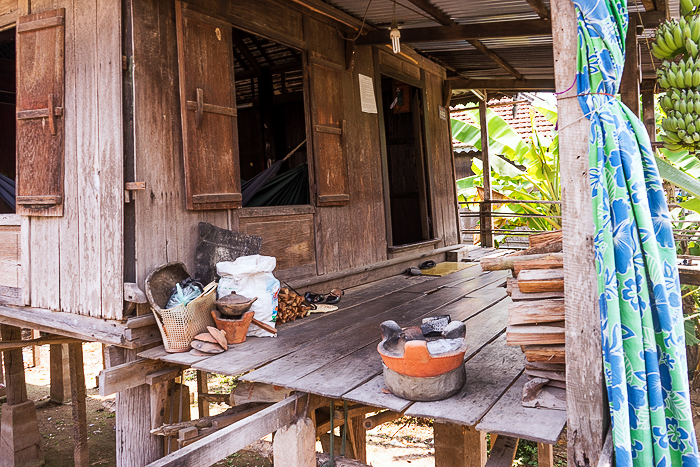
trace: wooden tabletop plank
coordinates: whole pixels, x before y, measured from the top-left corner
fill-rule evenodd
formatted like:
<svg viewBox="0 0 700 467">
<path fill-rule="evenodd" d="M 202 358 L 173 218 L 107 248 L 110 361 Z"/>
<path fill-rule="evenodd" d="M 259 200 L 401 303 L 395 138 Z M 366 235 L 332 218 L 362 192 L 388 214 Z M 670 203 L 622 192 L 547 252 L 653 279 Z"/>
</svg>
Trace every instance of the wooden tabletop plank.
<svg viewBox="0 0 700 467">
<path fill-rule="evenodd" d="M 474 288 L 487 285 L 487 275 L 466 283 L 464 287 L 444 288 L 429 295 L 421 295 L 413 301 L 378 314 L 353 326 L 349 326 L 329 336 L 323 336 L 312 343 L 305 345 L 297 350 L 271 362 L 260 368 L 245 375 L 244 380 L 272 384 L 289 388 L 293 382 L 332 362 L 352 353 L 365 346 L 378 341 L 380 336 L 379 327 L 383 321 L 391 319 L 406 326 L 410 323 L 414 325 L 419 324 L 418 318 L 431 314 L 443 312 L 441 307 L 454 301 L 473 291 Z M 318 331 L 310 329 L 311 334 Z"/>
<path fill-rule="evenodd" d="M 521 403 L 523 386 L 528 378 L 523 373 L 486 415 L 476 427 L 477 430 L 529 440 L 547 444 L 555 444 L 566 424 L 567 416 L 566 411 L 540 408 L 524 408 Z"/>
<path fill-rule="evenodd" d="M 162 345 L 139 353 L 138 356 L 144 358 L 155 360 L 159 360 L 180 365 L 189 366 L 211 357 L 193 356 L 189 352 L 171 353 L 165 351 L 164 347 Z"/>
<path fill-rule="evenodd" d="M 344 400 L 360 403 L 374 407 L 383 408 L 398 412 L 402 412 L 408 408 L 413 402 L 401 398 L 392 394 L 385 385 L 383 376 L 380 374 L 368 382 L 343 395 Z"/>
<path fill-rule="evenodd" d="M 381 385 L 383 381 L 381 359 L 376 349 L 378 341 L 363 349 L 361 353 L 347 356 L 302 379 L 292 383 L 292 387 L 300 390 L 304 387 L 317 394 L 324 394 L 328 397 L 342 398 L 375 406 L 374 399 L 384 400 L 379 392 L 383 386 L 378 385 L 376 378 L 380 378 Z M 503 332 L 507 318 L 507 304 L 505 299 L 475 315 L 467 321 L 467 334 L 466 338 L 468 349 L 466 359 L 470 359 L 497 336 Z M 343 378 L 332 376 L 335 374 L 343 375 Z M 392 399 L 388 399 L 393 405 L 397 404 Z M 355 388 L 351 387 L 358 383 L 363 383 Z M 349 388 L 353 388 L 344 393 L 342 391 Z M 371 373 L 375 375 L 370 381 Z"/>
<path fill-rule="evenodd" d="M 413 293 L 405 293 L 400 291 L 383 296 L 359 306 L 324 314 L 318 319 L 306 321 L 302 319 L 299 325 L 285 329 L 284 325 L 279 326 L 277 337 L 248 338 L 244 343 L 233 345 L 228 351 L 200 362 L 194 367 L 199 370 L 220 374 L 235 376 L 263 365 L 275 359 L 290 353 L 310 343 L 343 330 L 377 314 L 422 297 Z"/>
<path fill-rule="evenodd" d="M 404 292 L 421 293 L 428 293 L 442 287 L 466 281 L 478 276 L 484 274 L 479 265 L 476 264 L 460 271 L 440 277 L 436 277 L 433 279 L 402 289 Z"/>
<path fill-rule="evenodd" d="M 475 426 L 488 411 L 499 399 L 513 382 L 522 372 L 525 360 L 522 352 L 519 348 L 506 345 L 505 335 L 501 334 L 495 341 L 485 347 L 475 356 L 465 364 L 466 376 L 466 383 L 459 393 L 447 399 L 431 402 L 416 402 L 407 410 L 406 415 L 433 418 L 437 421 L 469 426 Z"/>
</svg>

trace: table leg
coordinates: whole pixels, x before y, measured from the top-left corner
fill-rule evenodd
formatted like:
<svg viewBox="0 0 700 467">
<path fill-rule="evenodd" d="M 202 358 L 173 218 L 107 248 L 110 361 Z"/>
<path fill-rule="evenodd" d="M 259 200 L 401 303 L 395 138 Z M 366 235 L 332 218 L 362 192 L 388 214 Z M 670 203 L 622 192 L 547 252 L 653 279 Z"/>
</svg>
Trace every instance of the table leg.
<svg viewBox="0 0 700 467">
<path fill-rule="evenodd" d="M 541 443 L 537 443 L 538 461 L 538 467 L 553 467 L 554 464 L 553 459 L 553 445 Z"/>
<path fill-rule="evenodd" d="M 486 464 L 487 458 L 486 433 L 478 431 L 473 427 L 462 426 L 448 423 L 441 423 L 435 422 L 434 427 L 435 449 L 435 465 L 442 467 L 482 467 Z"/>
</svg>

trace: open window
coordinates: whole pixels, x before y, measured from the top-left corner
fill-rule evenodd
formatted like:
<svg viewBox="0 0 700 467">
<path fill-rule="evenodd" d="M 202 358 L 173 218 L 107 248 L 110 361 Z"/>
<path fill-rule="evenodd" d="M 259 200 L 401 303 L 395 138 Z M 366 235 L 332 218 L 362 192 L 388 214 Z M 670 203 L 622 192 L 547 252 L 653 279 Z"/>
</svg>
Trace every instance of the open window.
<svg viewBox="0 0 700 467">
<path fill-rule="evenodd" d="M 428 195 L 429 191 L 425 154 L 423 101 L 422 90 L 399 80 L 382 75 L 381 85 L 387 160 L 386 175 L 388 179 L 390 216 L 392 245 L 398 246 L 421 242 L 432 239 L 431 207 Z"/>
<path fill-rule="evenodd" d="M 306 134 L 302 60 L 300 52 L 256 35 L 235 28 L 229 23 L 202 13 L 183 2 L 176 1 L 179 77 L 187 208 L 195 210 L 238 208 L 244 206 L 270 206 L 309 203 L 308 169 L 306 165 Z"/>
<path fill-rule="evenodd" d="M 16 64 L 15 41 L 15 30 L 11 29 L 0 33 L 0 126 L 3 130 L 3 136 L 0 140 L 0 214 L 15 213 L 16 150 L 16 123 L 15 119 L 16 95 Z"/>
<path fill-rule="evenodd" d="M 300 51 L 257 35 L 234 28 L 232 32 L 235 69 L 236 102 L 238 114 L 239 155 L 244 207 L 255 206 L 301 205 L 310 203 L 309 174 L 307 162 L 306 127 L 306 117 L 302 55 Z"/>
</svg>

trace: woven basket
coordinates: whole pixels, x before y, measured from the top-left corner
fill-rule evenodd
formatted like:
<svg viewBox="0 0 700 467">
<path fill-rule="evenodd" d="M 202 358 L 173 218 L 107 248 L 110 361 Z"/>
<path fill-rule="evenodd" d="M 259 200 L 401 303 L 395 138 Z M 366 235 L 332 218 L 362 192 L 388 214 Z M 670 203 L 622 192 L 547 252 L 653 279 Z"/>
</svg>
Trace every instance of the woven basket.
<svg viewBox="0 0 700 467">
<path fill-rule="evenodd" d="M 171 291 L 175 284 L 189 277 L 182 263 L 169 263 L 154 270 L 146 280 L 146 294 L 153 312 L 167 352 L 184 352 L 189 350 L 191 343 L 196 335 L 207 331 L 207 326 L 216 326 L 209 312 L 215 308 L 216 294 L 216 283 L 212 282 L 205 287 L 203 294 L 199 296 L 186 305 L 181 305 L 168 309 L 163 309 Z"/>
</svg>

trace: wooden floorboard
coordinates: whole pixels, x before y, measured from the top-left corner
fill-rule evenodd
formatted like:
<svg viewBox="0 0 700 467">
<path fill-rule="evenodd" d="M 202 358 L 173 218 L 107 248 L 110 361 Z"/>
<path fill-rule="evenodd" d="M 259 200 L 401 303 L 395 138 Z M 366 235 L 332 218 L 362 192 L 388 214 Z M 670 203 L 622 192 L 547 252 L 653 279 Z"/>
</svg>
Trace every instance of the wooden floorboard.
<svg viewBox="0 0 700 467">
<path fill-rule="evenodd" d="M 421 293 L 428 293 L 446 285 L 454 284 L 466 281 L 486 273 L 487 272 L 482 271 L 480 266 L 476 264 L 473 266 L 469 267 L 460 271 L 440 277 L 435 277 L 434 279 L 427 281 L 402 289 L 404 292 Z"/>
<path fill-rule="evenodd" d="M 499 280 L 499 274 L 484 274 L 457 287 L 444 287 L 429 295 L 421 295 L 420 298 L 370 318 L 331 336 L 323 338 L 292 353 L 284 356 L 245 376 L 245 380 L 277 385 L 307 392 L 315 390 L 303 386 L 298 380 L 303 379 L 317 390 L 328 386 L 328 378 L 333 378 L 332 394 L 341 395 L 372 377 L 373 362 L 380 363 L 379 356 L 365 350 L 360 357 L 354 354 L 366 346 L 375 348 L 381 337 L 379 326 L 385 320 L 392 319 L 404 327 L 420 325 L 422 317 L 438 314 L 450 314 L 454 319 L 463 320 L 494 303 L 494 297 L 502 298 L 506 295 L 504 289 L 493 291 L 488 299 L 477 299 L 474 303 L 468 295 Z M 316 376 L 304 377 L 340 359 L 345 360 L 340 363 L 339 371 L 348 372 L 347 366 L 358 366 L 357 373 L 348 375 L 349 379 L 333 376 L 335 369 L 327 368 Z M 330 397 L 330 393 L 315 392 Z"/>
<path fill-rule="evenodd" d="M 189 354 L 189 352 L 171 353 L 166 352 L 163 345 L 141 352 L 137 355 L 140 357 L 154 360 L 158 360 L 181 365 L 189 366 L 211 357 L 194 356 Z"/>
<path fill-rule="evenodd" d="M 248 381 L 260 382 L 289 388 L 291 383 L 331 362 L 350 354 L 371 343 L 378 341 L 377 337 L 381 337 L 379 329 L 381 323 L 388 319 L 392 319 L 405 326 L 419 317 L 431 314 L 436 308 L 459 299 L 468 293 L 467 289 L 457 288 L 444 288 L 430 295 L 421 295 L 415 300 L 379 314 L 327 336 L 322 335 L 313 342 L 308 343 L 297 350 L 281 357 L 252 372 L 245 375 L 244 379 Z M 316 333 L 316 329 L 309 329 L 309 333 Z"/>
<path fill-rule="evenodd" d="M 522 351 L 517 347 L 507 346 L 504 334 L 485 347 L 475 356 L 465 364 L 466 376 L 466 383 L 459 393 L 447 399 L 433 402 L 416 402 L 407 410 L 406 415 L 433 418 L 439 422 L 470 426 L 476 425 L 488 411 L 499 399 L 513 382 L 522 372 L 525 360 Z"/>
<path fill-rule="evenodd" d="M 303 346 L 308 345 L 320 339 L 342 331 L 377 314 L 420 298 L 420 295 L 398 291 L 367 302 L 360 306 L 337 311 L 325 314 L 318 319 L 306 322 L 302 319 L 301 324 L 285 329 L 284 325 L 280 326 L 277 337 L 263 338 L 250 338 L 243 343 L 232 346 L 229 351 L 197 363 L 194 367 L 199 370 L 215 373 L 235 376 L 259 367 L 278 358 L 293 352 Z"/>
<path fill-rule="evenodd" d="M 495 338 L 504 331 L 507 318 L 507 305 L 506 300 L 501 300 L 496 304 L 473 316 L 467 322 L 467 333 L 466 338 L 468 349 L 465 358 L 470 359 Z M 375 346 L 363 357 L 366 357 L 367 372 L 372 371 L 376 372 L 376 376 L 364 383 L 342 395 L 342 398 L 369 405 L 376 406 L 376 401 L 385 401 L 394 405 L 399 403 L 393 399 L 397 396 L 389 397 L 384 397 L 385 386 L 383 381 L 381 361 Z M 349 355 L 344 359 L 337 362 L 336 370 L 344 364 L 350 365 L 359 360 Z M 330 393 L 335 390 L 328 385 L 321 382 L 320 378 L 313 387 Z M 359 375 L 362 370 L 359 365 L 356 370 Z M 470 297 L 464 300 L 474 300 Z"/>
<path fill-rule="evenodd" d="M 556 444 L 567 420 L 567 415 L 566 411 L 538 408 L 527 408 L 522 406 L 522 388 L 528 378 L 523 374 L 515 382 L 511 387 L 485 416 L 480 423 L 476 426 L 477 430 L 529 440 L 547 444 Z"/>
</svg>

